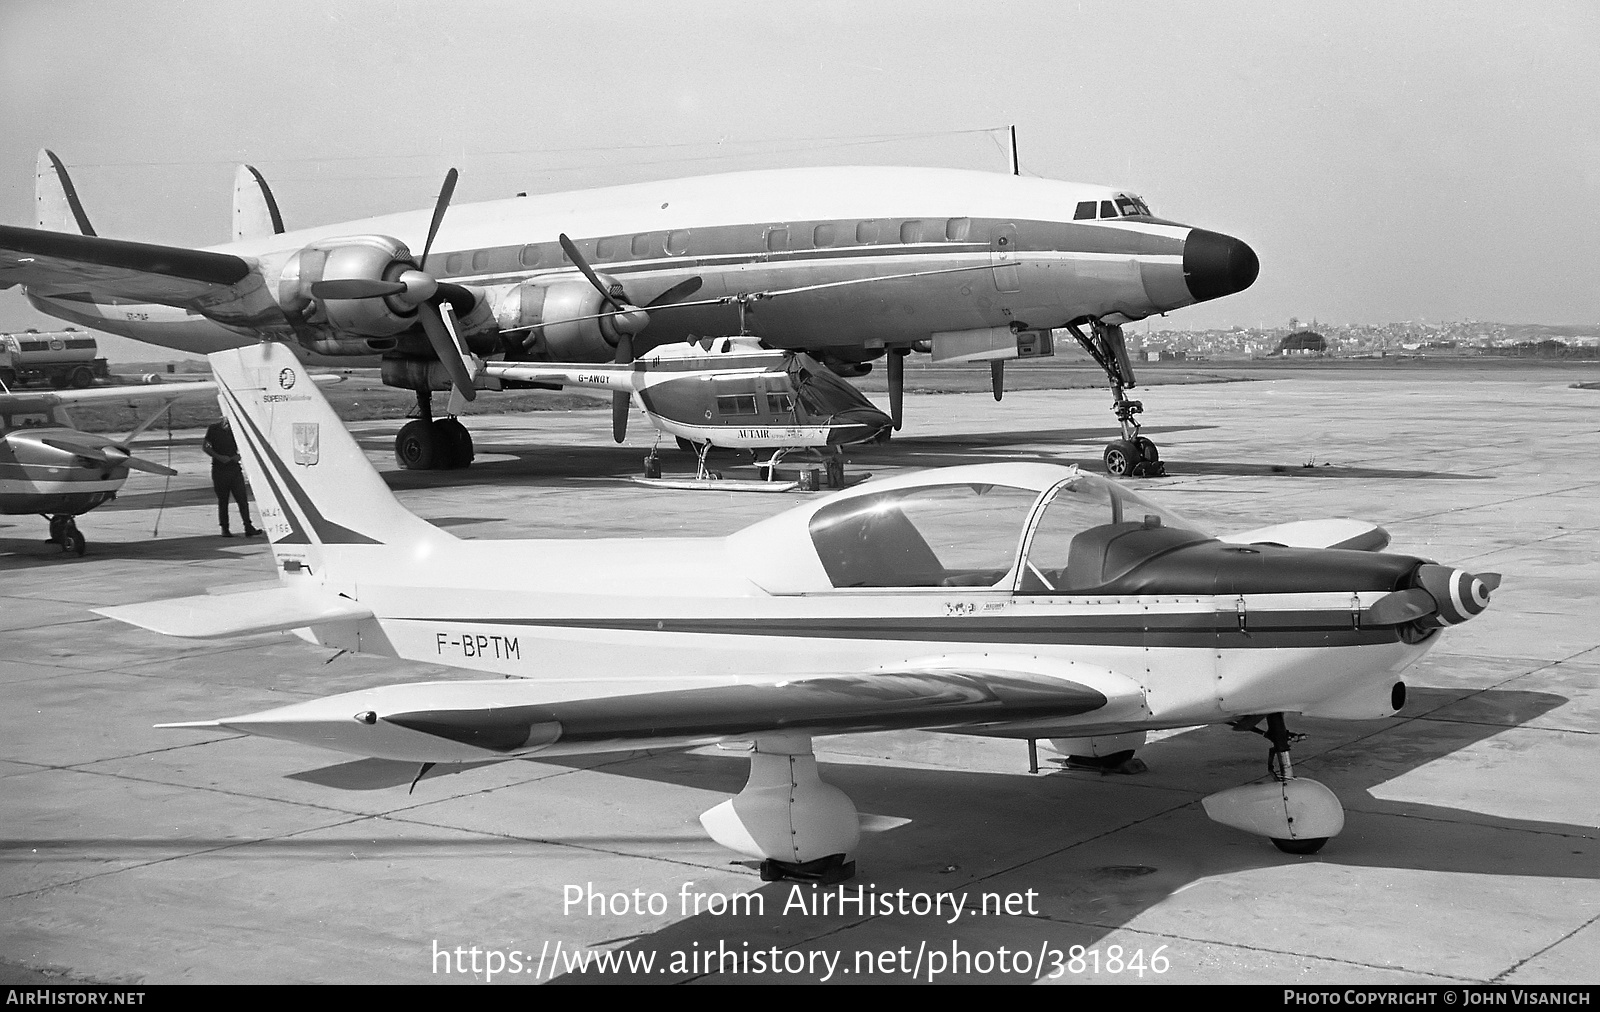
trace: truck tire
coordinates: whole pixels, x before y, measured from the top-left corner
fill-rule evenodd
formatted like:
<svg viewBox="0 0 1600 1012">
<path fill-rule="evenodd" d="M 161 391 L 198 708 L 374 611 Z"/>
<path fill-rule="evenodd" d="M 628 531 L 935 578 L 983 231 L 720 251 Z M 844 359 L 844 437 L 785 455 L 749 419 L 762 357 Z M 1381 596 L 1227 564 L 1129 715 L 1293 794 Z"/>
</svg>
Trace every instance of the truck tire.
<svg viewBox="0 0 1600 1012">
<path fill-rule="evenodd" d="M 88 366 L 78 366 L 71 371 L 69 378 L 70 385 L 75 388 L 82 389 L 93 386 L 95 379 L 94 373 Z"/>
<path fill-rule="evenodd" d="M 9 368 L 0 368 L 0 383 L 9 388 L 14 388 L 16 385 L 16 375 L 15 371 Z"/>
</svg>

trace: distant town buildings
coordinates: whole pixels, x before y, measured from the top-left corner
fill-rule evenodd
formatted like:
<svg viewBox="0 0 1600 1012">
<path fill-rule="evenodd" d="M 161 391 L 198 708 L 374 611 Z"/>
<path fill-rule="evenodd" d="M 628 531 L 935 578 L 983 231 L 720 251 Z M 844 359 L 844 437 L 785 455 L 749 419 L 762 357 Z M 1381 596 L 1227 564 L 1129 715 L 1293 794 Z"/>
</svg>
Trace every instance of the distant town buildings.
<svg viewBox="0 0 1600 1012">
<path fill-rule="evenodd" d="M 1175 330 L 1129 327 L 1130 349 L 1136 357 L 1148 361 L 1184 358 L 1261 358 L 1308 355 L 1343 357 L 1384 357 L 1400 355 L 1600 358 L 1600 326 L 1556 326 L 1468 321 L 1409 321 L 1385 324 L 1328 324 L 1315 321 L 1307 328 L 1293 317 L 1286 326 L 1235 327 L 1212 330 Z"/>
</svg>

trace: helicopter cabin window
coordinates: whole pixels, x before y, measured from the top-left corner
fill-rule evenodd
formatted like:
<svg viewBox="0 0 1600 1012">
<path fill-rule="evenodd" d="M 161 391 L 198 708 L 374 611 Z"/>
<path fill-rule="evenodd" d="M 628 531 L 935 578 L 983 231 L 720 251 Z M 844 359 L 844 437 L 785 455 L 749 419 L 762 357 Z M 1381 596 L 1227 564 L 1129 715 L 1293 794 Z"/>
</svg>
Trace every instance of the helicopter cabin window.
<svg viewBox="0 0 1600 1012">
<path fill-rule="evenodd" d="M 753 416 L 758 413 L 755 396 L 751 395 L 730 395 L 718 396 L 716 400 L 718 413 L 727 416 Z"/>
<path fill-rule="evenodd" d="M 1097 214 L 1097 201 L 1082 201 L 1077 203 L 1074 215 L 1074 220 L 1083 220 L 1096 218 Z"/>
<path fill-rule="evenodd" d="M 971 233 L 971 218 L 950 218 L 946 224 L 946 239 L 949 241 L 964 242 L 969 240 Z"/>
<path fill-rule="evenodd" d="M 814 245 L 819 248 L 831 246 L 837 242 L 838 231 L 837 226 L 831 223 L 824 223 L 816 226 L 814 230 Z"/>
<path fill-rule="evenodd" d="M 634 235 L 631 241 L 631 252 L 634 257 L 648 257 L 657 249 L 661 248 L 659 241 L 652 243 L 653 236 L 650 232 Z"/>
<path fill-rule="evenodd" d="M 958 484 L 907 488 L 848 498 L 821 507 L 808 526 L 813 545 L 834 588 L 993 587 L 1007 580 L 1016 557 L 1019 534 L 1038 496 L 1034 491 L 988 484 Z"/>
<path fill-rule="evenodd" d="M 923 222 L 919 220 L 909 220 L 902 223 L 899 230 L 900 242 L 904 244 L 914 244 L 923 242 Z"/>
<path fill-rule="evenodd" d="M 766 234 L 766 247 L 769 252 L 783 251 L 788 249 L 789 229 L 785 228 L 770 228 Z"/>
<path fill-rule="evenodd" d="M 1114 218 L 1118 216 L 1115 206 L 1111 200 L 1102 200 L 1100 203 L 1100 214 L 1101 218 Z"/>
<path fill-rule="evenodd" d="M 541 257 L 541 252 L 540 247 L 536 244 L 528 244 L 522 248 L 519 259 L 522 266 L 527 267 L 533 267 L 539 264 Z"/>
<path fill-rule="evenodd" d="M 609 236 L 598 239 L 597 248 L 597 257 L 602 260 L 615 260 L 621 256 L 624 248 L 622 237 L 614 236 Z"/>
<path fill-rule="evenodd" d="M 666 244 L 666 250 L 669 255 L 682 256 L 688 254 L 690 233 L 684 230 L 668 232 Z"/>
<path fill-rule="evenodd" d="M 1178 546 L 1207 538 L 1184 519 L 1108 481 L 1080 475 L 1062 482 L 1046 493 L 1044 506 L 1028 538 L 1017 592 L 1027 595 L 1088 593 L 1127 573 L 1146 560 Z"/>
<path fill-rule="evenodd" d="M 472 270 L 477 271 L 482 271 L 487 270 L 489 266 L 490 254 L 489 250 L 478 250 L 473 252 L 472 257 Z"/>
<path fill-rule="evenodd" d="M 856 243 L 861 244 L 877 243 L 880 239 L 880 223 L 874 220 L 864 220 L 857 223 L 856 228 Z"/>
<path fill-rule="evenodd" d="M 791 415 L 794 409 L 792 397 L 788 393 L 767 392 L 765 396 L 769 413 L 780 415 Z"/>
</svg>

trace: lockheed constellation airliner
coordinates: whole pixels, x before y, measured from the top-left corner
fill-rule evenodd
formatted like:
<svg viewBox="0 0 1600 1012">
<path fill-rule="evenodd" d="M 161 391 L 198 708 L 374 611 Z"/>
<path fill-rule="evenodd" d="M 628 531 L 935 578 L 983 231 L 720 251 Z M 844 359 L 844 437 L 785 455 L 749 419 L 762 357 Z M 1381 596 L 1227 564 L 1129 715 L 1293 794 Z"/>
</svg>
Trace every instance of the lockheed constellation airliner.
<svg viewBox="0 0 1600 1012">
<path fill-rule="evenodd" d="M 842 375 L 858 375 L 886 355 L 896 423 L 905 354 L 925 349 L 940 361 L 997 361 L 1048 350 L 1050 331 L 1067 327 L 1106 371 L 1123 437 L 1106 448 L 1106 465 L 1115 474 L 1159 470 L 1159 451 L 1139 433 L 1123 324 L 1243 290 L 1257 278 L 1257 256 L 1239 239 L 1156 217 L 1138 195 L 1102 186 L 939 168 L 844 167 L 753 171 L 449 205 L 457 174 L 451 169 L 434 208 L 288 232 L 261 174 L 242 166 L 235 181 L 235 241 L 201 250 L 97 237 L 61 161 L 46 150 L 38 162 L 36 229 L 0 225 L 0 286 L 24 285 L 34 307 L 63 319 L 167 347 L 205 353 L 266 339 L 290 342 L 307 358 L 380 362 L 386 384 L 416 391 L 420 417 L 397 435 L 396 454 L 407 467 L 461 466 L 472 458 L 471 438 L 461 423 L 434 424 L 432 392 L 454 389 L 464 401 L 495 380 L 470 374 L 456 348 L 458 340 L 479 358 L 572 362 L 629 361 L 635 352 L 690 337 L 753 334 L 773 348 L 804 350 Z"/>
</svg>

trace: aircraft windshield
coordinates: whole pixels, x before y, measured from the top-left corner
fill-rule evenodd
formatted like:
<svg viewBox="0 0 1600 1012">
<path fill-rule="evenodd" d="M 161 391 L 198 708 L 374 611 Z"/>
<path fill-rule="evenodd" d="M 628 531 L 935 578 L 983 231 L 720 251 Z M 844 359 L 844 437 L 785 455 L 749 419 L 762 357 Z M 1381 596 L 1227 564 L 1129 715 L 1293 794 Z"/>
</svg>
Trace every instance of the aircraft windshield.
<svg viewBox="0 0 1600 1012">
<path fill-rule="evenodd" d="M 909 488 L 845 499 L 819 509 L 810 522 L 811 539 L 833 587 L 992 587 L 1002 582 L 1013 569 L 1020 533 L 1038 496 L 1034 491 L 998 485 L 961 484 Z"/>
<path fill-rule="evenodd" d="M 1121 215 L 1125 216 L 1136 215 L 1152 216 L 1148 207 L 1140 197 L 1128 195 L 1118 195 L 1114 200 Z"/>
<path fill-rule="evenodd" d="M 1019 592 L 1029 594 L 1067 593 L 1101 584 L 1104 576 L 1103 562 L 1110 541 L 1134 531 L 1149 532 L 1142 540 L 1179 543 L 1210 537 L 1192 522 L 1109 480 L 1081 473 L 1060 483 L 1046 494 L 1044 509 L 1035 524 L 1026 547 Z"/>
</svg>

